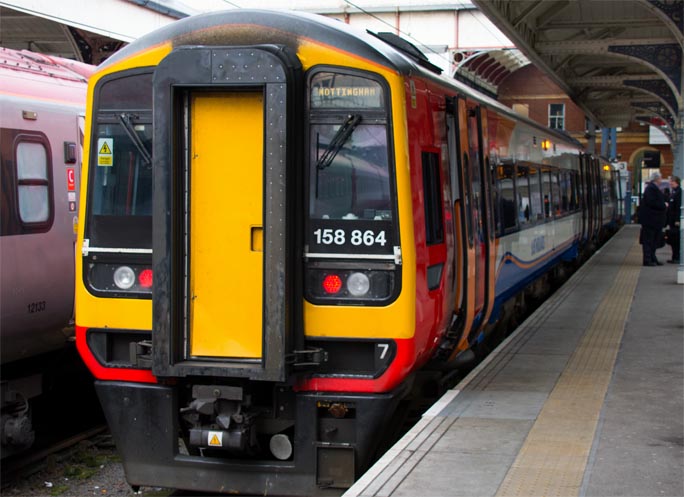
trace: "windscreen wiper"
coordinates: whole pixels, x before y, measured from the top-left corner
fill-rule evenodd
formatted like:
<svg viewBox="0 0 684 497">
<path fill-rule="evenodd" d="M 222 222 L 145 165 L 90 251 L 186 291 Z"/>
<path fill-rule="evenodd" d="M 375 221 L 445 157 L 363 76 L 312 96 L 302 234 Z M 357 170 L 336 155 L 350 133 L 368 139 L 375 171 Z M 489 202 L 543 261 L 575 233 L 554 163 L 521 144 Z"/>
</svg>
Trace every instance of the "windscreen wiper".
<svg viewBox="0 0 684 497">
<path fill-rule="evenodd" d="M 136 132 L 132 122 L 133 115 L 129 113 L 122 113 L 117 115 L 117 116 L 125 131 L 137 149 L 146 165 L 151 165 L 152 161 L 151 155 L 146 148 L 139 136 Z"/>
<path fill-rule="evenodd" d="M 357 127 L 363 116 L 356 114 L 348 116 L 346 120 L 338 130 L 331 140 L 323 154 L 317 161 L 317 169 L 321 170 L 329 167 L 343 146 L 352 134 L 353 130 Z"/>
</svg>

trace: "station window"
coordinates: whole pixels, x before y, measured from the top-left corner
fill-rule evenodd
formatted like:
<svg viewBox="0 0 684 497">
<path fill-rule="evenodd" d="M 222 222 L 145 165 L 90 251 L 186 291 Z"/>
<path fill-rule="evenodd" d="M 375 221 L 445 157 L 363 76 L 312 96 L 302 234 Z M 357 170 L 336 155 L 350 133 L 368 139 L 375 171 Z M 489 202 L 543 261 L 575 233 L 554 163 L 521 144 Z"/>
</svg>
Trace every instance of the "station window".
<svg viewBox="0 0 684 497">
<path fill-rule="evenodd" d="M 20 221 L 24 224 L 34 225 L 48 223 L 51 217 L 50 183 L 47 152 L 43 143 L 31 141 L 20 141 L 16 148 L 16 163 L 18 210 Z"/>
<path fill-rule="evenodd" d="M 549 121 L 548 119 L 549 125 L 548 123 L 549 128 L 554 129 L 564 130 L 565 128 L 564 124 L 565 112 L 565 104 L 559 104 L 549 104 L 548 109 Z"/>
</svg>

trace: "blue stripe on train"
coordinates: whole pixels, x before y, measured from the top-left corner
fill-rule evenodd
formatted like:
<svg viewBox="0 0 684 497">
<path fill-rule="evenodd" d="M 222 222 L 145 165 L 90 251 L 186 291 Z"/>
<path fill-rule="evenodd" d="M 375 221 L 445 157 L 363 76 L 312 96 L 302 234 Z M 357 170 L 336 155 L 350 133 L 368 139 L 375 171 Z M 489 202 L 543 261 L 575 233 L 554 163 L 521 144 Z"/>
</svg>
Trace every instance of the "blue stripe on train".
<svg viewBox="0 0 684 497">
<path fill-rule="evenodd" d="M 579 242 L 574 242 L 565 250 L 537 265 L 529 268 L 522 268 L 508 260 L 501 269 L 498 275 L 496 283 L 496 293 L 494 305 L 490 318 L 489 323 L 495 322 L 499 317 L 501 307 L 505 302 L 541 276 L 561 261 L 566 262 L 576 259 L 579 254 Z"/>
</svg>

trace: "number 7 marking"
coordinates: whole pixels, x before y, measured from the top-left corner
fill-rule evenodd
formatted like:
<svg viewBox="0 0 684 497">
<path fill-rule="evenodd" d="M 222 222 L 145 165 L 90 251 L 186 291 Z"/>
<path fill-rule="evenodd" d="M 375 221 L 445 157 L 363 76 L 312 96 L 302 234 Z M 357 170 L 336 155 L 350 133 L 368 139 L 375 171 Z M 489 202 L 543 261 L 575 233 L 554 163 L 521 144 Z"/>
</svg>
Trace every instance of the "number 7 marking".
<svg viewBox="0 0 684 497">
<path fill-rule="evenodd" d="M 378 346 L 378 348 L 382 349 L 379 359 L 381 360 L 384 359 L 389 349 L 389 344 L 383 343 L 385 344 L 381 343 L 376 345 Z"/>
</svg>

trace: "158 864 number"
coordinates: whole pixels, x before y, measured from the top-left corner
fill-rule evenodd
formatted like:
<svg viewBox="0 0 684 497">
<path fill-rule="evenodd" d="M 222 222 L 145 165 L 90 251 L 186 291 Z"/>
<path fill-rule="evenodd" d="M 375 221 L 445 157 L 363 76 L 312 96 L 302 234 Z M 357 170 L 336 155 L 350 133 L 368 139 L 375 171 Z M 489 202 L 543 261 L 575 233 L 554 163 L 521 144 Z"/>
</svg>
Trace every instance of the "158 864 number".
<svg viewBox="0 0 684 497">
<path fill-rule="evenodd" d="M 377 245 L 384 247 L 387 242 L 385 230 L 377 232 L 373 230 L 361 230 L 357 229 L 353 230 L 348 234 L 344 229 L 338 229 L 318 228 L 313 233 L 317 244 L 328 245 L 345 245 L 348 239 L 353 246 L 360 246 L 364 245 L 370 247 Z"/>
</svg>

